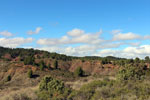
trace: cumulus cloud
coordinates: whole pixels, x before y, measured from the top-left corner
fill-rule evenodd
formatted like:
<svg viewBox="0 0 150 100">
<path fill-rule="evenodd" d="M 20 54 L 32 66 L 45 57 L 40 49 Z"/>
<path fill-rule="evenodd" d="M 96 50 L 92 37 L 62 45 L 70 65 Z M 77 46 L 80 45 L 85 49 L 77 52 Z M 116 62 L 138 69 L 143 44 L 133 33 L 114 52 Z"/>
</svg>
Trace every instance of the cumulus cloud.
<svg viewBox="0 0 150 100">
<path fill-rule="evenodd" d="M 112 56 L 124 58 L 136 58 L 134 57 L 144 58 L 146 56 L 150 56 L 150 45 L 142 45 L 138 47 L 127 47 L 123 49 L 113 49 L 103 48 L 99 49 L 95 46 L 83 45 L 82 46 L 74 47 L 60 47 L 56 46 L 46 47 L 37 48 L 37 49 L 46 50 L 52 52 L 58 52 L 58 53 L 70 55 L 75 56 L 99 56 L 103 57 L 108 56 Z"/>
<path fill-rule="evenodd" d="M 143 45 L 139 47 L 129 47 L 124 49 L 124 52 L 135 54 L 140 55 L 150 55 L 150 45 Z"/>
<path fill-rule="evenodd" d="M 0 31 L 0 35 L 7 37 L 10 37 L 14 35 L 10 32 L 6 31 L 2 31 L 1 33 Z"/>
<path fill-rule="evenodd" d="M 124 40 L 122 41 L 131 40 L 146 40 L 150 39 L 150 35 L 147 35 L 143 36 L 130 32 L 126 33 L 122 33 L 121 30 L 114 30 L 111 32 L 113 35 L 111 42 L 112 41 L 120 41 Z"/>
<path fill-rule="evenodd" d="M 26 39 L 21 37 L 17 37 L 15 38 L 0 38 L 0 46 L 9 47 L 10 47 L 14 48 L 27 43 L 31 43 L 33 40 L 33 38 L 26 38 Z"/>
<path fill-rule="evenodd" d="M 53 45 L 57 45 L 72 44 L 78 44 L 82 43 L 87 44 L 98 44 L 103 42 L 105 41 L 101 38 L 100 37 L 100 36 L 102 32 L 102 30 L 98 31 L 100 32 L 92 33 L 86 33 L 82 30 L 78 29 L 74 29 L 71 31 L 67 32 L 67 35 L 60 38 L 47 38 L 39 39 L 37 42 L 38 44 L 48 46 Z"/>
<path fill-rule="evenodd" d="M 112 41 L 113 40 L 114 41 L 127 40 L 134 40 L 143 38 L 139 35 L 135 34 L 131 32 L 127 33 L 122 34 L 124 33 L 120 33 L 114 34 Z"/>
<path fill-rule="evenodd" d="M 94 44 L 98 44 L 103 42 L 105 41 L 101 38 L 100 37 L 101 31 L 93 34 L 90 33 L 84 34 L 83 34 L 77 37 L 72 38 L 72 42 L 75 43 L 81 43 Z"/>
<path fill-rule="evenodd" d="M 105 39 L 101 36 L 102 32 L 102 30 L 98 31 L 100 32 L 92 33 L 88 33 L 83 30 L 79 29 L 74 29 L 70 31 L 66 33 L 67 34 L 59 38 L 46 38 L 40 39 L 36 42 L 41 46 L 39 49 L 47 50 L 47 51 L 60 53 L 75 56 L 109 56 L 109 55 L 113 56 L 129 58 L 136 57 L 136 56 L 140 57 L 144 57 L 145 55 L 149 55 L 148 49 L 149 51 L 150 49 L 148 46 L 141 46 L 140 47 L 141 43 L 139 40 L 143 41 L 147 39 L 150 39 L 150 37 L 149 35 L 145 36 L 141 36 L 137 34 L 131 32 L 125 33 L 123 33 L 119 30 L 113 30 L 111 33 L 113 34 L 112 39 L 107 40 Z M 118 49 L 124 45 L 128 46 L 128 47 L 123 49 L 117 50 Z M 72 46 L 72 44 L 80 44 L 77 46 Z M 137 40 L 135 41 L 127 41 L 129 40 Z M 132 50 L 131 48 L 132 46 Z M 69 45 L 71 46 L 68 46 Z"/>
<path fill-rule="evenodd" d="M 48 46 L 44 47 L 37 48 L 35 49 L 45 50 L 51 52 L 56 52 L 62 54 L 70 55 L 75 56 L 83 56 L 87 55 L 85 56 L 91 55 L 94 51 L 94 49 L 85 49 L 81 47 L 82 48 L 78 47 L 68 47 L 70 46 L 64 47 L 65 46 L 61 47 L 55 46 L 46 47 Z"/>
<path fill-rule="evenodd" d="M 90 44 L 80 45 L 75 47 L 67 46 L 53 46 L 55 45 L 49 46 L 44 46 L 37 49 L 39 49 L 46 50 L 50 52 L 55 52 L 69 55 L 76 56 L 93 56 L 95 53 L 96 55 L 98 50 L 102 50 L 108 48 L 106 49 L 111 48 L 111 49 L 113 48 L 117 48 L 121 45 L 123 45 L 123 43 L 106 43 L 104 44 L 96 45 Z"/>
<path fill-rule="evenodd" d="M 34 30 L 36 31 L 33 31 L 31 30 L 26 33 L 30 35 L 34 34 L 38 34 L 42 29 L 41 27 L 38 27 Z"/>
<path fill-rule="evenodd" d="M 134 57 L 144 58 L 146 56 L 150 56 L 150 45 L 142 45 L 138 47 L 127 47 L 122 50 L 117 49 L 119 50 L 105 49 L 101 50 L 98 52 L 93 55 L 102 56 L 113 56 L 125 58 L 136 58 Z"/>
<path fill-rule="evenodd" d="M 59 45 L 68 44 L 70 42 L 71 44 L 69 37 L 68 36 L 64 36 L 59 39 L 53 38 L 47 38 L 39 39 L 37 42 L 38 44 L 43 45 L 49 46 L 52 45 Z"/>
<path fill-rule="evenodd" d="M 82 30 L 78 29 L 74 29 L 66 33 L 70 36 L 75 37 L 83 35 L 85 32 Z"/>
</svg>

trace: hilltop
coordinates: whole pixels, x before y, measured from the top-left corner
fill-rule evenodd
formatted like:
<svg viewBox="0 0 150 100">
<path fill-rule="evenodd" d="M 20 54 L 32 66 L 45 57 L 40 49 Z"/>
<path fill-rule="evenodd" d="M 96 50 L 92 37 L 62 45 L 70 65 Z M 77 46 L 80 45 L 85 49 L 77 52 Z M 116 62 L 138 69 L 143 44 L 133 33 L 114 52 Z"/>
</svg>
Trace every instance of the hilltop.
<svg viewBox="0 0 150 100">
<path fill-rule="evenodd" d="M 65 70 L 72 72 L 77 68 L 75 67 L 82 67 L 86 72 L 92 74 L 90 73 L 95 73 L 95 70 L 98 70 L 104 67 L 115 68 L 115 67 L 112 63 L 115 61 L 126 60 L 123 58 L 118 58 L 110 56 L 106 57 L 102 57 L 92 56 L 81 57 L 67 56 L 63 54 L 52 53 L 45 51 L 31 49 L 15 48 L 17 49 L 6 48 L 0 47 L 0 60 L 4 62 L 8 62 L 12 64 L 13 62 L 13 66 L 31 67 L 34 67 L 34 69 L 39 69 L 40 64 L 43 63 L 44 67 L 44 70 L 48 70 L 53 69 L 54 62 L 57 61 L 58 65 L 57 67 L 60 69 Z"/>
</svg>

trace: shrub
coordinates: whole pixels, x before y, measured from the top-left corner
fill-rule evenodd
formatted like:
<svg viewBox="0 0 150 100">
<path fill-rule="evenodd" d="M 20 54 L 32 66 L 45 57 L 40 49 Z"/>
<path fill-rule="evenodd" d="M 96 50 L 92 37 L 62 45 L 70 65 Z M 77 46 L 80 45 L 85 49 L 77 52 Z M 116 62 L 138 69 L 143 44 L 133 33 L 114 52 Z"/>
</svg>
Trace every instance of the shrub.
<svg viewBox="0 0 150 100">
<path fill-rule="evenodd" d="M 83 76 L 84 71 L 83 71 L 81 67 L 77 67 L 74 72 L 75 76 Z"/>
<path fill-rule="evenodd" d="M 143 78 L 146 73 L 144 69 L 143 71 L 143 68 L 131 66 L 128 67 L 124 67 L 126 68 L 120 69 L 120 70 L 118 74 L 119 75 L 117 75 L 119 80 L 124 80 L 137 79 L 139 80 L 142 79 L 142 76 Z"/>
<path fill-rule="evenodd" d="M 30 56 L 29 56 L 25 58 L 24 63 L 26 65 L 33 65 L 34 63 L 34 57 Z"/>
<path fill-rule="evenodd" d="M 136 63 L 140 63 L 140 58 L 136 57 L 135 60 Z"/>
<path fill-rule="evenodd" d="M 42 64 L 40 64 L 40 70 L 43 71 L 44 69 L 44 65 Z"/>
<path fill-rule="evenodd" d="M 11 93 L 13 94 L 9 94 L 5 96 L 4 96 L 2 100 L 34 100 L 36 99 L 32 99 L 25 94 L 21 93 Z"/>
<path fill-rule="evenodd" d="M 111 63 L 109 59 L 105 58 L 104 57 L 101 61 L 102 64 L 110 64 Z"/>
<path fill-rule="evenodd" d="M 29 72 L 27 74 L 29 78 L 32 78 L 33 74 L 32 70 L 31 69 L 27 71 Z"/>
<path fill-rule="evenodd" d="M 8 75 L 6 79 L 6 81 L 10 81 L 11 79 L 11 75 Z"/>
<path fill-rule="evenodd" d="M 145 62 L 148 63 L 150 63 L 150 59 L 149 56 L 146 56 L 145 58 Z"/>
<path fill-rule="evenodd" d="M 56 59 L 54 62 L 54 69 L 57 69 L 58 67 L 58 61 Z"/>
<path fill-rule="evenodd" d="M 40 91 L 46 90 L 47 91 L 52 92 L 56 91 L 59 92 L 57 91 L 61 92 L 64 87 L 64 83 L 63 82 L 52 78 L 53 77 L 47 76 L 45 77 L 44 77 L 40 83 L 40 88 L 39 86 Z"/>
<path fill-rule="evenodd" d="M 41 81 L 39 86 L 39 90 L 40 90 L 38 95 L 40 96 L 38 97 L 42 99 L 40 100 L 47 100 L 48 98 L 52 98 L 52 100 L 56 100 L 54 99 L 61 100 L 65 100 L 61 98 L 67 98 L 67 97 L 71 91 L 69 88 L 66 88 L 63 82 L 59 80 L 55 79 L 50 76 L 45 76 Z"/>
</svg>

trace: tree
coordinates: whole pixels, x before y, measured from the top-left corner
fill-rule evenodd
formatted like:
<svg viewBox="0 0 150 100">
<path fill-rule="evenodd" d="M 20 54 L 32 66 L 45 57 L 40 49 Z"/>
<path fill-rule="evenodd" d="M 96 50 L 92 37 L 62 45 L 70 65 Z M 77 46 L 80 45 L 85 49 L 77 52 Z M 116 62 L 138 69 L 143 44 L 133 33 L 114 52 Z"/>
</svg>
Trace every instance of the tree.
<svg viewBox="0 0 150 100">
<path fill-rule="evenodd" d="M 136 63 L 140 63 L 140 58 L 136 57 L 135 60 Z"/>
<path fill-rule="evenodd" d="M 57 69 L 58 67 L 58 61 L 56 59 L 54 62 L 54 69 Z"/>
<path fill-rule="evenodd" d="M 33 65 L 34 63 L 34 57 L 30 56 L 28 57 L 26 57 L 24 61 L 24 64 L 27 65 Z"/>
<path fill-rule="evenodd" d="M 66 99 L 69 95 L 71 93 L 71 89 L 67 87 L 65 87 L 64 82 L 61 81 L 50 76 L 45 76 L 41 81 L 39 85 L 39 92 L 37 93 L 38 95 L 39 100 L 66 100 Z"/>
<path fill-rule="evenodd" d="M 63 82 L 53 78 L 50 76 L 45 76 L 40 83 L 39 89 L 41 90 L 39 91 L 47 90 L 45 91 L 54 92 L 61 92 L 62 91 L 64 87 L 64 83 Z"/>
<path fill-rule="evenodd" d="M 83 76 L 84 71 L 83 71 L 81 67 L 77 67 L 75 71 L 74 72 L 75 76 Z"/>
<path fill-rule="evenodd" d="M 103 58 L 101 62 L 103 64 L 109 64 L 110 63 L 110 59 L 104 58 Z"/>
<path fill-rule="evenodd" d="M 40 70 L 43 71 L 44 69 L 44 65 L 42 64 L 40 64 Z"/>
<path fill-rule="evenodd" d="M 117 78 L 120 80 L 140 80 L 144 77 L 146 73 L 145 70 L 145 66 L 140 67 L 142 66 L 139 67 L 135 66 L 128 66 L 126 67 L 125 67 L 119 70 L 118 75 L 117 73 Z"/>
<path fill-rule="evenodd" d="M 51 69 L 51 64 L 49 63 L 47 67 L 49 68 L 47 69 Z"/>
<path fill-rule="evenodd" d="M 43 60 L 39 62 L 41 63 L 39 64 L 40 66 L 40 70 L 43 71 L 46 66 L 45 65 L 44 61 Z"/>
<path fill-rule="evenodd" d="M 150 59 L 149 56 L 146 56 L 145 58 L 145 62 L 148 63 L 150 63 Z"/>
<path fill-rule="evenodd" d="M 128 64 L 133 64 L 134 62 L 134 60 L 132 59 L 127 59 L 126 62 Z"/>
<path fill-rule="evenodd" d="M 10 81 L 11 79 L 11 75 L 8 75 L 6 81 Z"/>
<path fill-rule="evenodd" d="M 32 70 L 31 69 L 27 71 L 29 72 L 27 74 L 29 78 L 32 78 L 33 74 Z"/>
</svg>

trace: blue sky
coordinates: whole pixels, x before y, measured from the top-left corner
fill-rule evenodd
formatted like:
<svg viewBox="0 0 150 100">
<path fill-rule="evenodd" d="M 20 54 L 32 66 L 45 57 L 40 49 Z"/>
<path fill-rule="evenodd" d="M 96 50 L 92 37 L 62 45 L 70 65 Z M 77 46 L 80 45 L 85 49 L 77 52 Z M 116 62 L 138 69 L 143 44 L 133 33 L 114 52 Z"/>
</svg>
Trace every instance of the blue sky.
<svg viewBox="0 0 150 100">
<path fill-rule="evenodd" d="M 48 50 L 48 51 L 61 53 L 69 55 L 82 56 L 88 55 L 105 56 L 111 55 L 120 57 L 134 58 L 137 56 L 142 58 L 147 55 L 150 55 L 150 33 L 149 29 L 150 23 L 150 0 L 1 0 L 0 3 L 0 46 L 13 47 L 13 48 L 20 47 L 27 48 L 32 47 L 32 48 Z"/>
</svg>

